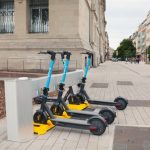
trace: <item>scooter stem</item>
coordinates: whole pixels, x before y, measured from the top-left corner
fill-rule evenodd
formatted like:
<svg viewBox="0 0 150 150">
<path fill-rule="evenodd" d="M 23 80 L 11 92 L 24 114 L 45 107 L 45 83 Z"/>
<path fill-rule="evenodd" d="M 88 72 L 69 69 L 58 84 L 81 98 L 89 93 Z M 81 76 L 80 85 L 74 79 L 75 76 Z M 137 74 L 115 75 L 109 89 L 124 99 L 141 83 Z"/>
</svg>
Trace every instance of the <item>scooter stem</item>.
<svg viewBox="0 0 150 150">
<path fill-rule="evenodd" d="M 61 84 L 64 84 L 66 79 L 66 75 L 68 71 L 70 60 L 71 53 L 69 52 L 63 52 L 63 56 L 66 56 L 66 60 L 64 62 L 64 66 L 63 64 L 64 68 L 63 75 L 62 74 Z"/>
<path fill-rule="evenodd" d="M 87 74 L 91 65 L 91 60 L 92 54 L 90 53 L 85 53 L 88 54 L 88 59 L 85 69 L 83 78 L 85 78 L 86 80 Z"/>
<path fill-rule="evenodd" d="M 49 65 L 49 69 L 47 78 L 44 89 L 43 90 L 43 94 L 44 96 L 48 96 L 49 87 L 51 80 L 51 78 L 54 66 L 55 62 L 56 54 L 54 51 L 48 51 L 46 52 L 41 52 L 38 54 L 47 54 L 51 55 L 51 60 Z"/>
</svg>

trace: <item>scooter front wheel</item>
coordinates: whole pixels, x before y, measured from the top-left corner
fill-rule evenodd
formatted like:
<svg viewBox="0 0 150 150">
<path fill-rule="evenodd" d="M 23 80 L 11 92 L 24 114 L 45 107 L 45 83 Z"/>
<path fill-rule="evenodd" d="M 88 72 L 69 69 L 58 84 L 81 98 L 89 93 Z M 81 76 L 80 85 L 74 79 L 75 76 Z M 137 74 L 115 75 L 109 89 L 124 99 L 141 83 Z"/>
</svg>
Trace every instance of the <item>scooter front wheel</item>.
<svg viewBox="0 0 150 150">
<path fill-rule="evenodd" d="M 103 108 L 100 112 L 100 113 L 102 116 L 102 118 L 103 116 L 105 120 L 106 120 L 108 124 L 112 124 L 114 122 L 116 115 L 117 114 L 113 111 L 107 108 Z"/>
<path fill-rule="evenodd" d="M 87 122 L 91 124 L 89 129 L 92 134 L 100 136 L 101 135 L 105 132 L 107 126 L 105 122 L 99 118 L 90 118 L 92 119 L 88 119 L 90 120 Z"/>
<path fill-rule="evenodd" d="M 122 110 L 126 109 L 126 108 L 128 104 L 128 100 L 122 97 L 118 97 L 113 101 L 117 104 L 115 106 L 117 110 Z"/>
<path fill-rule="evenodd" d="M 48 117 L 47 116 L 44 112 L 38 111 L 34 114 L 33 119 L 33 120 L 35 123 L 46 124 L 47 124 Z"/>
</svg>

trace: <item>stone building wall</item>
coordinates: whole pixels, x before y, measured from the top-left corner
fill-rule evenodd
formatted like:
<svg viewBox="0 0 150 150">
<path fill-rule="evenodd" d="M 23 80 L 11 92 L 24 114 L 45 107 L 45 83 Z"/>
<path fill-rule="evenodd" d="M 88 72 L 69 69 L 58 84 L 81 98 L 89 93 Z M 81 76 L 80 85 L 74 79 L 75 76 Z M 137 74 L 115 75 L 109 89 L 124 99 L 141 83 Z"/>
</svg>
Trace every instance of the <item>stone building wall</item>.
<svg viewBox="0 0 150 150">
<path fill-rule="evenodd" d="M 48 28 L 48 32 L 44 33 L 33 33 L 29 32 L 30 18 L 29 0 L 14 0 L 14 18 L 15 26 L 14 33 L 4 34 L 0 34 L 0 70 L 7 68 L 8 62 L 7 58 L 13 58 L 13 62 L 11 59 L 9 64 L 18 68 L 22 68 L 22 60 L 19 58 L 29 58 L 34 59 L 47 58 L 47 56 L 40 56 L 36 54 L 40 51 L 51 50 L 59 51 L 62 50 L 70 50 L 73 54 L 71 58 L 72 63 L 72 67 L 76 68 L 81 68 L 84 66 L 85 56 L 82 56 L 80 53 L 84 51 L 91 51 L 93 54 L 93 66 L 97 67 L 99 63 L 104 61 L 105 45 L 105 0 L 59 0 L 48 0 L 48 13 L 49 17 Z M 36 65 L 33 60 L 33 65 L 26 65 L 27 68 L 35 69 L 39 67 L 38 62 Z"/>
</svg>

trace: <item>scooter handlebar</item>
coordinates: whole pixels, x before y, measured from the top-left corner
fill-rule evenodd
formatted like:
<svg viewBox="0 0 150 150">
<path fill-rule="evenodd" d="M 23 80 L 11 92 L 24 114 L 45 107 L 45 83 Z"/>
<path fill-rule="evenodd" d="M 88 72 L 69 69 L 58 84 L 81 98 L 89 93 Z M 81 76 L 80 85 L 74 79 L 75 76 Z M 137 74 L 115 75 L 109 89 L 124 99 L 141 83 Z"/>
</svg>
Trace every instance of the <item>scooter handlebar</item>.
<svg viewBox="0 0 150 150">
<path fill-rule="evenodd" d="M 51 60 L 55 60 L 56 53 L 53 51 L 49 51 L 45 52 L 41 52 L 37 54 L 47 54 L 51 55 Z"/>
<path fill-rule="evenodd" d="M 63 60 L 66 55 L 67 60 L 68 59 L 70 59 L 71 53 L 72 52 L 63 51 L 65 52 L 56 52 L 47 50 L 49 51 L 45 52 L 40 52 L 37 54 L 48 54 L 52 56 L 56 55 L 57 54 L 61 54 L 61 59 Z"/>
<path fill-rule="evenodd" d="M 70 59 L 71 53 L 71 52 L 64 51 L 62 52 L 56 52 L 57 54 L 61 54 L 61 59 L 63 60 L 65 57 L 65 55 L 67 59 Z"/>
<path fill-rule="evenodd" d="M 53 51 L 49 51 L 49 50 L 46 52 L 40 52 L 37 54 L 47 54 L 52 55 L 57 54 Z"/>
</svg>

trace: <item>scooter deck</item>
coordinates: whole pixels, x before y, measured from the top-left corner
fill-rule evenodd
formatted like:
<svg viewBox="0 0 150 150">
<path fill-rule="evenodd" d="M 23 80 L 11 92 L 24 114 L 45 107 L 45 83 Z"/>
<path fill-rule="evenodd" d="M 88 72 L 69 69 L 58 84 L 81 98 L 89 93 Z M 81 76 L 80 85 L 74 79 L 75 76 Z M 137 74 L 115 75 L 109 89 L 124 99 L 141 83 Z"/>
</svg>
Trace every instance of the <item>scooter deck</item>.
<svg viewBox="0 0 150 150">
<path fill-rule="evenodd" d="M 89 103 L 87 102 L 84 103 L 79 105 L 73 104 L 68 104 L 68 106 L 70 110 L 83 110 L 87 108 L 88 106 L 89 108 Z"/>
</svg>

